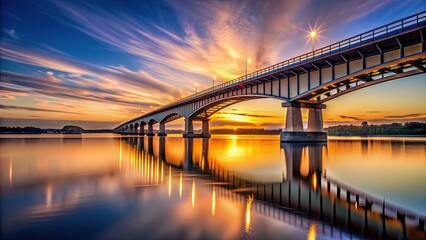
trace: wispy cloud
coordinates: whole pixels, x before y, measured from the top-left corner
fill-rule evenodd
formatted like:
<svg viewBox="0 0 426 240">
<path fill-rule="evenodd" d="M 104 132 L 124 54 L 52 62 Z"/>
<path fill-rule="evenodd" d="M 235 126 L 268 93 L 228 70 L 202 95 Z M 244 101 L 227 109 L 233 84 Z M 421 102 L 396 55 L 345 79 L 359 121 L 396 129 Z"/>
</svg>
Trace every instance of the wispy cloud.
<svg viewBox="0 0 426 240">
<path fill-rule="evenodd" d="M 80 114 L 80 113 L 65 111 L 54 110 L 41 108 L 28 107 L 16 106 L 10 105 L 6 105 L 0 104 L 0 109 L 5 109 L 22 110 L 29 111 L 46 112 L 62 113 L 73 114 Z"/>
<path fill-rule="evenodd" d="M 358 121 L 362 120 L 362 119 L 352 116 L 339 115 L 340 118 L 345 119 L 349 119 Z"/>
<path fill-rule="evenodd" d="M 223 112 L 218 112 L 218 114 L 229 115 L 234 115 L 250 117 L 261 118 L 267 118 L 276 117 L 271 115 L 254 114 L 250 113 L 237 112 L 221 111 Z"/>
<path fill-rule="evenodd" d="M 374 110 L 372 111 L 365 111 L 365 113 L 383 113 L 383 111 Z"/>
<path fill-rule="evenodd" d="M 385 116 L 386 119 L 403 119 L 416 118 L 421 117 L 426 115 L 426 113 L 415 113 L 411 114 L 397 115 L 393 115 Z"/>
<path fill-rule="evenodd" d="M 3 31 L 10 37 L 14 39 L 18 39 L 18 37 L 16 31 L 13 29 L 5 29 L 4 27 Z"/>
</svg>

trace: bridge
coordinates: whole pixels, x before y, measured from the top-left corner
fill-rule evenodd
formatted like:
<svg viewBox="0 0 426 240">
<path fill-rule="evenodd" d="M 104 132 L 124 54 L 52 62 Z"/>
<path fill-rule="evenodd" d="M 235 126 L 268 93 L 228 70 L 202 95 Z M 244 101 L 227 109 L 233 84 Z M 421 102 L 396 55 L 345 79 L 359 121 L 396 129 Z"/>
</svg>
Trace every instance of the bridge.
<svg viewBox="0 0 426 240">
<path fill-rule="evenodd" d="M 359 89 L 388 81 L 426 72 L 425 32 L 426 24 L 426 11 L 414 15 L 316 50 L 256 71 L 230 81 L 217 85 L 125 121 L 114 129 L 115 133 L 154 136 L 153 124 L 159 124 L 158 136 L 166 136 L 166 124 L 180 118 L 185 118 L 185 128 L 183 136 L 187 138 L 198 137 L 210 137 L 209 128 L 210 116 L 222 109 L 237 103 L 253 99 L 274 98 L 283 101 L 282 106 L 288 109 L 285 121 L 285 130 L 281 132 L 280 138 L 282 142 L 315 141 L 327 141 L 327 135 L 323 127 L 322 109 L 326 107 L 325 102 Z M 303 129 L 301 109 L 308 108 L 308 121 L 307 130 Z M 193 121 L 202 121 L 202 134 L 194 134 Z"/>
</svg>

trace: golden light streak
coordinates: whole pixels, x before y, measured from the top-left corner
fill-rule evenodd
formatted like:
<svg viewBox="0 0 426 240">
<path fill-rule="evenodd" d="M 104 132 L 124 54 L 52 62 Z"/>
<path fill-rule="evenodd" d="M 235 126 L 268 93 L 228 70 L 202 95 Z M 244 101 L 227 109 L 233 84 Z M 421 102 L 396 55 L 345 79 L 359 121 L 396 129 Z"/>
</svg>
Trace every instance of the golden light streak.
<svg viewBox="0 0 426 240">
<path fill-rule="evenodd" d="M 157 158 L 156 176 L 156 184 L 160 183 L 159 182 L 159 161 Z"/>
<path fill-rule="evenodd" d="M 304 177 L 308 176 L 309 172 L 309 163 L 308 152 L 307 154 L 308 149 L 305 147 L 304 149 L 303 147 L 301 160 L 300 167 L 300 174 L 303 178 Z"/>
<path fill-rule="evenodd" d="M 154 162 L 152 160 L 154 159 L 151 159 L 151 163 L 150 166 L 151 164 L 150 179 L 151 184 L 154 180 Z"/>
<path fill-rule="evenodd" d="M 162 162 L 161 165 L 161 182 L 163 185 L 164 179 L 164 162 Z"/>
<path fill-rule="evenodd" d="M 121 173 L 122 167 L 122 142 L 120 138 L 119 153 L 119 170 Z"/>
<path fill-rule="evenodd" d="M 53 190 L 52 189 L 52 184 L 53 183 L 49 182 L 46 187 L 46 207 L 50 207 L 52 202 L 52 194 Z"/>
<path fill-rule="evenodd" d="M 13 179 L 13 168 L 12 163 L 9 159 L 9 181 L 10 185 L 12 185 Z"/>
<path fill-rule="evenodd" d="M 314 189 L 315 191 L 317 187 L 317 179 L 316 172 L 314 172 L 312 176 L 312 185 Z"/>
<path fill-rule="evenodd" d="M 215 214 L 216 202 L 216 195 L 215 186 L 213 186 L 212 195 L 212 216 L 216 215 Z"/>
<path fill-rule="evenodd" d="M 192 189 L 192 208 L 194 208 L 195 204 L 195 180 L 193 180 Z"/>
<path fill-rule="evenodd" d="M 179 195 L 181 199 L 182 197 L 183 183 L 183 179 L 182 172 L 180 173 L 179 188 Z"/>
<path fill-rule="evenodd" d="M 171 196 L 171 186 L 172 188 L 171 183 L 171 176 L 172 178 L 171 170 L 171 166 L 169 166 L 169 184 L 168 182 L 169 186 L 168 191 L 169 199 Z"/>
<path fill-rule="evenodd" d="M 250 196 L 247 197 L 246 210 L 246 216 L 245 229 L 246 233 L 249 233 L 251 224 L 251 214 L 252 206 L 254 198 L 251 194 Z"/>
<path fill-rule="evenodd" d="M 317 232 L 317 224 L 315 223 L 311 223 L 309 227 L 307 239 L 310 240 L 316 240 Z"/>
</svg>

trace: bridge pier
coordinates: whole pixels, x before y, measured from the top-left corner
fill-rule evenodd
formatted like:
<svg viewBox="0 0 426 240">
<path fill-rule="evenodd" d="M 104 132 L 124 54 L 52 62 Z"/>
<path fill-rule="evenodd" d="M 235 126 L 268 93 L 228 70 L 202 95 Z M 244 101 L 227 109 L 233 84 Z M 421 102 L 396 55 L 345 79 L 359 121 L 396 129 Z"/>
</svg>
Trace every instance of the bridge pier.
<svg viewBox="0 0 426 240">
<path fill-rule="evenodd" d="M 205 119 L 201 120 L 202 122 L 202 134 L 194 133 L 193 126 L 193 121 L 195 120 L 189 119 L 185 119 L 185 130 L 183 134 L 183 137 L 186 138 L 200 138 L 198 137 L 206 138 L 210 138 L 211 136 L 210 132 L 209 131 L 209 119 Z"/>
<path fill-rule="evenodd" d="M 142 136 L 146 135 L 145 134 L 144 127 L 145 129 L 145 125 L 146 124 L 142 123 L 138 126 L 140 126 L 139 133 L 138 134 Z"/>
<path fill-rule="evenodd" d="M 148 123 L 148 131 L 146 135 L 149 136 L 155 136 L 155 134 L 153 130 L 153 123 Z"/>
<path fill-rule="evenodd" d="M 206 138 L 210 138 L 211 136 L 211 135 L 209 131 L 209 125 L 210 119 L 204 119 L 206 120 L 202 120 L 202 130 L 201 137 Z"/>
<path fill-rule="evenodd" d="M 159 134 L 158 132 L 157 136 L 167 136 L 165 125 L 165 123 L 161 123 L 160 121 L 159 126 Z"/>
<path fill-rule="evenodd" d="M 286 124 L 285 131 L 280 132 L 280 142 L 322 142 L 327 141 L 327 133 L 324 131 L 323 126 L 322 109 L 325 109 L 325 105 L 321 104 L 315 104 L 295 102 L 286 102 L 281 105 L 287 108 Z M 301 108 L 309 108 L 308 121 L 308 126 L 307 131 L 303 131 L 303 124 L 302 119 Z"/>
</svg>

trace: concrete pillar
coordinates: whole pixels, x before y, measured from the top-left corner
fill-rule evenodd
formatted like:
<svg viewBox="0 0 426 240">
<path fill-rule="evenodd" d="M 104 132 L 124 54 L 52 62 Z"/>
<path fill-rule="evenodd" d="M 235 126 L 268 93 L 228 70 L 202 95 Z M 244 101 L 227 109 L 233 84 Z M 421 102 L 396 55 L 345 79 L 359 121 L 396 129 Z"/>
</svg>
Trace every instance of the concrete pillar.
<svg viewBox="0 0 426 240">
<path fill-rule="evenodd" d="M 202 137 L 205 138 L 210 138 L 211 135 L 209 131 L 209 122 L 210 120 L 208 119 L 204 119 L 206 120 L 202 120 Z"/>
<path fill-rule="evenodd" d="M 139 135 L 143 135 L 141 136 L 145 135 L 145 131 L 144 130 L 145 126 L 146 125 L 141 123 L 139 133 Z"/>
<path fill-rule="evenodd" d="M 159 123 L 159 133 L 156 135 L 161 136 L 167 136 L 166 132 L 165 123 Z"/>
<path fill-rule="evenodd" d="M 287 107 L 287 112 L 285 130 L 287 132 L 292 132 L 303 131 L 303 124 L 302 119 L 301 108 L 300 107 L 296 107 L 290 106 L 291 107 Z"/>
<path fill-rule="evenodd" d="M 153 129 L 153 124 L 151 123 L 148 124 L 148 129 L 147 136 L 155 136 Z"/>
<path fill-rule="evenodd" d="M 327 135 L 325 131 L 324 133 L 323 126 L 322 110 L 326 106 L 322 104 L 317 104 L 297 102 L 286 102 L 281 105 L 287 108 L 286 124 L 285 131 L 281 131 L 280 138 L 281 142 L 320 142 L 327 141 Z M 303 124 L 302 119 L 301 108 L 309 108 L 308 127 L 307 131 L 303 131 Z"/>
<path fill-rule="evenodd" d="M 308 124 L 307 131 L 310 132 L 322 132 L 324 131 L 323 124 L 322 109 L 318 108 L 309 108 L 308 117 Z"/>
<path fill-rule="evenodd" d="M 138 135 L 138 125 L 135 125 L 134 128 L 134 130 L 132 134 L 137 135 Z"/>
<path fill-rule="evenodd" d="M 193 120 L 191 119 L 186 118 L 185 121 L 185 129 L 183 135 L 184 138 L 193 137 L 194 137 L 193 124 Z"/>
</svg>

